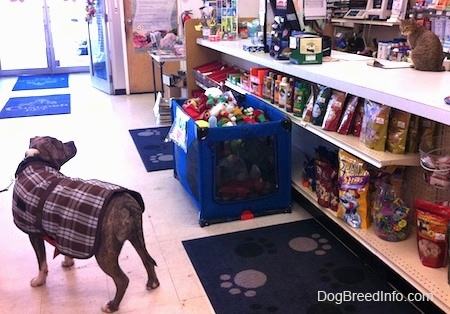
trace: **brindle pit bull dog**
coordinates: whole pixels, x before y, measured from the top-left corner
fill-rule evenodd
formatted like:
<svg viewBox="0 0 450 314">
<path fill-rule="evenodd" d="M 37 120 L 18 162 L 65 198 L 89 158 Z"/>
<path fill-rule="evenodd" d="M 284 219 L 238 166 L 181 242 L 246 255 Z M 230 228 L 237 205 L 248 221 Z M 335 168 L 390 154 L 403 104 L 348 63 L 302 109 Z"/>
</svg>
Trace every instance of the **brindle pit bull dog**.
<svg viewBox="0 0 450 314">
<path fill-rule="evenodd" d="M 147 272 L 148 278 L 146 286 L 148 290 L 157 288 L 159 283 L 155 270 L 156 263 L 147 251 L 142 230 L 142 216 L 144 206 L 141 194 L 116 185 L 96 180 L 87 180 L 66 177 L 59 172 L 62 165 L 76 155 L 76 148 L 73 142 L 63 143 L 53 137 L 32 137 L 24 159 L 18 166 L 13 194 L 13 212 L 14 222 L 18 228 L 28 234 L 36 254 L 39 267 L 38 275 L 31 280 L 31 286 L 36 287 L 45 284 L 48 271 L 44 239 L 53 244 L 57 250 L 65 256 L 62 266 L 69 267 L 73 265 L 73 258 L 89 258 L 94 254 L 101 269 L 114 280 L 116 291 L 114 298 L 102 307 L 103 311 L 109 313 L 117 310 L 127 288 L 129 280 L 118 264 L 118 258 L 125 240 L 129 240 L 141 258 Z"/>
</svg>

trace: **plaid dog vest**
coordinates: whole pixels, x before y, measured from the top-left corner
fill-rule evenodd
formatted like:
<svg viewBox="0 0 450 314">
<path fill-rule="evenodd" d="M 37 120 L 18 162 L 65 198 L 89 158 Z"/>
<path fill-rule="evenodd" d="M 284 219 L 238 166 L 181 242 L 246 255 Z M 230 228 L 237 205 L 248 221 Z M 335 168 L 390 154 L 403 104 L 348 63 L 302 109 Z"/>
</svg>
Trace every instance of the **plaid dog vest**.
<svg viewBox="0 0 450 314">
<path fill-rule="evenodd" d="M 78 258 L 89 258 L 95 253 L 99 240 L 100 229 L 105 207 L 113 195 L 120 192 L 129 192 L 138 202 L 144 211 L 143 201 L 140 194 L 117 185 L 96 180 L 87 180 L 66 177 L 58 171 L 44 162 L 23 160 L 16 173 L 16 180 L 13 192 L 13 202 L 12 206 L 14 222 L 19 229 L 28 234 L 36 234 L 48 236 L 58 251 L 67 256 Z"/>
</svg>

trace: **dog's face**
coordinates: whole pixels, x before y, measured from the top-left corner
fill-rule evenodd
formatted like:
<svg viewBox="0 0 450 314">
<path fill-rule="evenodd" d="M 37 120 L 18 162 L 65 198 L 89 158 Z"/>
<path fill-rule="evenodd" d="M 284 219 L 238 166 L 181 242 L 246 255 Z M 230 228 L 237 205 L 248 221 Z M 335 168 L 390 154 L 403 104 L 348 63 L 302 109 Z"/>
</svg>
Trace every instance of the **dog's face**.
<svg viewBox="0 0 450 314">
<path fill-rule="evenodd" d="M 73 141 L 68 142 L 64 143 L 55 138 L 47 136 L 38 136 L 30 139 L 30 143 L 29 147 L 32 155 L 40 158 L 45 161 L 49 162 L 58 169 L 69 160 L 74 157 L 77 151 L 76 147 Z"/>
</svg>

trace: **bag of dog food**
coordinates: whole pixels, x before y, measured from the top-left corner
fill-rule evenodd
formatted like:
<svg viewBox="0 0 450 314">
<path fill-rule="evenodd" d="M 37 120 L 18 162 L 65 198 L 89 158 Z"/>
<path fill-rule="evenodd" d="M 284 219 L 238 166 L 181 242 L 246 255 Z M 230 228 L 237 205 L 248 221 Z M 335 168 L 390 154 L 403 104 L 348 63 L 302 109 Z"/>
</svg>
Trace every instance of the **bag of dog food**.
<svg viewBox="0 0 450 314">
<path fill-rule="evenodd" d="M 367 229 L 370 225 L 369 194 L 370 173 L 367 169 L 367 165 L 363 161 L 356 157 L 341 149 L 340 149 L 338 154 L 339 158 L 339 175 L 338 179 L 339 193 L 339 201 L 337 213 L 337 216 L 345 221 L 346 223 L 355 228 L 362 229 Z"/>
<path fill-rule="evenodd" d="M 419 135 L 420 117 L 416 115 L 411 115 L 408 129 L 408 133 L 406 142 L 405 147 L 405 152 L 408 153 L 415 153 L 418 151 L 419 145 Z"/>
<path fill-rule="evenodd" d="M 437 125 L 435 121 L 420 117 L 420 136 L 419 134 L 420 141 L 419 146 L 423 149 L 432 149 L 433 147 L 434 134 L 435 134 L 437 127 Z"/>
<path fill-rule="evenodd" d="M 322 87 L 319 92 L 313 106 L 312 113 L 312 123 L 315 125 L 321 125 L 323 121 L 326 111 L 327 106 L 331 96 L 332 90 L 331 88 L 327 87 Z"/>
<path fill-rule="evenodd" d="M 404 154 L 406 149 L 406 142 L 411 114 L 407 112 L 401 110 L 395 109 L 391 109 L 389 120 L 388 131 L 386 145 L 386 150 L 395 154 Z"/>
<path fill-rule="evenodd" d="M 364 114 L 364 100 L 365 102 L 364 98 L 361 104 L 359 101 L 355 111 L 355 115 L 353 124 L 351 128 L 351 134 L 357 137 L 360 137 L 361 131 L 362 131 Z"/>
<path fill-rule="evenodd" d="M 341 134 L 347 135 L 349 133 L 354 121 L 355 113 L 358 103 L 358 102 L 360 98 L 354 95 L 351 95 L 347 97 L 345 108 L 345 109 L 338 127 L 337 132 Z"/>
<path fill-rule="evenodd" d="M 304 122 L 312 122 L 312 112 L 314 104 L 314 102 L 312 100 L 307 102 L 302 114 L 302 118 Z"/>
<path fill-rule="evenodd" d="M 341 117 L 346 96 L 346 93 L 338 90 L 333 90 L 332 94 L 328 103 L 325 115 L 322 124 L 322 129 L 329 131 L 336 131 Z"/>
<path fill-rule="evenodd" d="M 450 207 L 442 204 L 437 204 L 421 200 L 414 200 L 414 206 L 416 214 L 417 229 L 417 239 L 419 256 L 423 265 L 436 268 L 441 267 L 447 267 L 448 255 L 447 249 L 448 247 L 448 225 L 450 218 Z"/>
<path fill-rule="evenodd" d="M 319 147 L 317 150 L 315 160 L 315 172 L 316 190 L 317 200 L 320 205 L 326 208 L 330 208 L 331 210 L 336 211 L 337 209 L 338 197 L 338 193 L 336 193 L 337 179 L 338 171 L 334 161 L 336 160 L 336 155 L 329 152 L 323 147 Z"/>
<path fill-rule="evenodd" d="M 364 134 L 364 142 L 367 147 L 379 151 L 384 151 L 386 142 L 387 132 L 389 119 L 390 107 L 366 99 L 364 106 L 364 117 L 368 123 L 362 123 L 365 127 Z"/>
</svg>

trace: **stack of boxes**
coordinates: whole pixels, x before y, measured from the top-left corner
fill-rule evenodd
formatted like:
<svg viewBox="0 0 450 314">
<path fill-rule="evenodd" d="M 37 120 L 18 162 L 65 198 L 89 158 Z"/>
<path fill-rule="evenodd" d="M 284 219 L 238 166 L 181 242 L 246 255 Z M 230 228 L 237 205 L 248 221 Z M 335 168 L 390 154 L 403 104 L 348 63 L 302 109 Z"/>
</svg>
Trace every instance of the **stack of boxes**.
<svg viewBox="0 0 450 314">
<path fill-rule="evenodd" d="M 185 90 L 186 84 L 186 73 L 183 71 L 178 71 L 177 73 L 173 74 L 163 73 L 163 85 L 164 97 L 168 99 L 171 98 L 183 97 L 183 94 L 186 94 Z"/>
<path fill-rule="evenodd" d="M 159 92 L 153 109 L 156 119 L 156 124 L 162 126 L 172 125 L 171 124 L 172 120 L 171 115 L 171 106 L 169 98 L 163 98 L 160 92 Z"/>
</svg>

